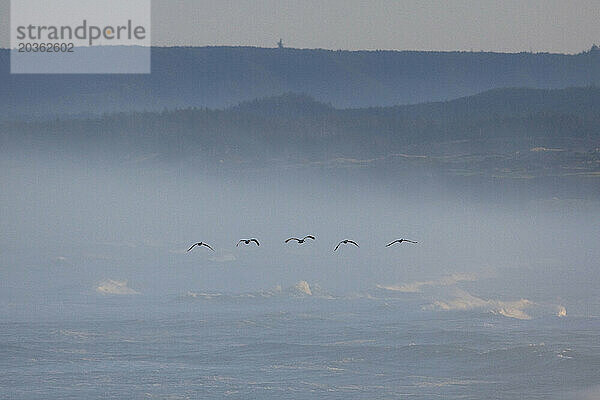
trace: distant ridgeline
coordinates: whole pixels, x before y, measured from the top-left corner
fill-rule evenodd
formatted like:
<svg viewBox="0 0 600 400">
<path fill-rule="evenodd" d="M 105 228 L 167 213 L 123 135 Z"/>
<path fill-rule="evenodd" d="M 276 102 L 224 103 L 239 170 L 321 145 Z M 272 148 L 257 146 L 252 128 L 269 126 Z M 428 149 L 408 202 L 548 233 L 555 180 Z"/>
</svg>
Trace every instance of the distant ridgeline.
<svg viewBox="0 0 600 400">
<path fill-rule="evenodd" d="M 328 154 L 359 154 L 363 156 L 385 154 L 395 150 L 400 151 L 408 145 L 467 139 L 519 139 L 535 137 L 561 139 L 573 138 L 600 140 L 600 87 L 561 89 L 498 89 L 450 101 L 401 106 L 354 109 L 341 109 L 319 102 L 305 95 L 289 94 L 246 102 L 226 109 L 189 108 L 171 111 L 109 114 L 91 119 L 57 119 L 48 121 L 0 123 L 0 144 L 31 147 L 38 146 L 42 149 L 55 146 L 61 149 L 100 149 L 154 153 L 170 156 L 226 156 L 241 159 L 264 159 L 265 155 L 278 156 L 305 154 L 315 158 Z"/>
<path fill-rule="evenodd" d="M 0 50 L 0 119 L 53 117 L 59 115 L 98 115 L 106 112 L 129 111 L 159 111 L 165 109 L 193 107 L 224 108 L 244 101 L 287 93 L 305 93 L 320 102 L 329 103 L 339 108 L 384 106 L 446 100 L 476 94 L 490 89 L 509 87 L 562 88 L 576 86 L 600 85 L 600 51 L 593 50 L 575 55 L 518 53 L 381 51 L 353 51 L 305 50 L 285 48 L 221 47 L 195 47 L 152 48 L 152 75 L 9 75 L 9 50 Z"/>
</svg>

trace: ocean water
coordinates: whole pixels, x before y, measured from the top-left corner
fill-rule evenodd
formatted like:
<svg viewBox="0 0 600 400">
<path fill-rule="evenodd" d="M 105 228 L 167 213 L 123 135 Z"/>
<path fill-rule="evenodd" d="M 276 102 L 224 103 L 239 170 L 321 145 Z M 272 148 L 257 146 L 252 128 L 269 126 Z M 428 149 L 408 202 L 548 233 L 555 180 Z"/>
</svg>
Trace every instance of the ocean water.
<svg viewBox="0 0 600 400">
<path fill-rule="evenodd" d="M 439 311 L 420 308 L 409 300 L 358 296 L 350 297 L 273 295 L 210 295 L 190 293 L 180 296 L 96 295 L 30 304 L 3 304 L 1 308 L 0 337 L 0 399 L 80 399 L 84 398 L 145 399 L 245 398 L 262 399 L 372 399 L 379 398 L 438 399 L 595 399 L 600 395 L 597 386 L 600 382 L 600 319 L 592 318 L 546 315 L 537 318 L 519 319 L 485 311 Z"/>
</svg>

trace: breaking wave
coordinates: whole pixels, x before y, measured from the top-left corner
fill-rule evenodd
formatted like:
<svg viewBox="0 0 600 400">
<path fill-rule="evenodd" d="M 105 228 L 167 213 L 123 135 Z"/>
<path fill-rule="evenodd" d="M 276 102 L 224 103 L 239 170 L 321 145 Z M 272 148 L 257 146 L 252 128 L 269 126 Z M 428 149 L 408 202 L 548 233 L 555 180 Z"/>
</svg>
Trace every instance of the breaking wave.
<svg viewBox="0 0 600 400">
<path fill-rule="evenodd" d="M 453 286 L 459 282 L 476 280 L 474 276 L 463 274 L 454 274 L 435 281 L 421 281 L 399 286 L 389 286 L 377 285 L 377 288 L 394 292 L 411 293 L 419 293 L 419 298 L 406 299 L 409 303 L 404 304 L 405 309 L 411 308 L 415 311 L 478 311 L 515 319 L 528 320 L 536 317 L 552 315 L 559 317 L 564 317 L 568 314 L 566 308 L 561 305 L 552 305 L 535 302 L 526 298 L 514 300 L 505 300 L 479 297 Z M 403 301 L 400 297 L 380 297 L 381 293 L 361 293 L 350 296 L 333 296 L 325 291 L 317 284 L 310 284 L 306 281 L 302 280 L 291 286 L 284 288 L 280 285 L 267 290 L 235 294 L 213 293 L 190 291 L 178 298 L 182 300 L 223 300 L 238 301 L 244 299 L 293 298 L 312 298 L 346 300 L 365 299 L 371 301 L 386 301 L 386 306 L 388 300 Z M 421 290 L 428 286 L 428 291 Z"/>
<path fill-rule="evenodd" d="M 419 281 L 405 284 L 395 285 L 382 285 L 378 284 L 376 288 L 392 291 L 396 291 L 406 293 L 420 293 L 424 287 L 431 286 L 450 286 L 462 281 L 476 281 L 476 276 L 469 274 L 453 274 L 437 280 Z"/>
<path fill-rule="evenodd" d="M 561 305 L 548 305 L 537 303 L 525 298 L 513 301 L 506 301 L 495 299 L 484 299 L 473 295 L 463 290 L 456 290 L 453 298 L 445 300 L 436 300 L 431 304 L 424 307 L 424 309 L 447 311 L 460 311 L 479 310 L 489 312 L 493 314 L 500 315 L 511 318 L 526 320 L 532 319 L 532 315 L 546 315 L 551 314 L 564 318 L 567 314 L 566 308 Z"/>
<path fill-rule="evenodd" d="M 391 285 L 379 285 L 375 287 L 389 292 L 417 294 L 428 303 L 420 307 L 424 310 L 447 311 L 479 311 L 527 321 L 535 316 L 553 315 L 564 318 L 568 313 L 563 305 L 552 305 L 537 303 L 526 298 L 522 298 L 515 300 L 506 300 L 477 297 L 468 292 L 457 287 L 460 282 L 472 282 L 478 280 L 473 274 L 453 274 L 437 280 L 417 281 L 405 284 Z"/>
<path fill-rule="evenodd" d="M 133 295 L 140 294 L 139 292 L 127 286 L 127 281 L 123 281 L 115 280 L 108 279 L 99 283 L 95 289 L 98 293 L 102 294 L 119 295 Z"/>
<path fill-rule="evenodd" d="M 307 281 L 301 280 L 292 286 L 284 288 L 280 285 L 278 285 L 271 289 L 253 292 L 238 294 L 209 293 L 189 291 L 184 295 L 179 297 L 183 299 L 202 299 L 206 300 L 219 299 L 263 298 L 270 298 L 274 297 L 289 298 L 298 298 L 313 297 L 318 298 L 333 299 L 334 297 L 327 293 L 317 284 L 310 285 Z"/>
</svg>

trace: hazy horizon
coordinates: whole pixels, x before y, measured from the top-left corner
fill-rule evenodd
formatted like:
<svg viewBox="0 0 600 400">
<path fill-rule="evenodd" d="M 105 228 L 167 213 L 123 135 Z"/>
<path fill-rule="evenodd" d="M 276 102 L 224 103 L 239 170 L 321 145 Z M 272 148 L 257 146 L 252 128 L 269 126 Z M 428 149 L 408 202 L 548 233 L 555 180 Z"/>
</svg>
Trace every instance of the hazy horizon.
<svg viewBox="0 0 600 400">
<path fill-rule="evenodd" d="M 396 52 L 400 53 L 404 52 L 413 53 L 479 53 L 502 54 L 524 54 L 522 53 L 537 54 L 566 55 L 565 56 L 582 54 L 590 50 L 590 48 L 597 44 L 592 44 L 586 48 L 570 52 L 559 52 L 537 51 L 528 50 L 512 51 L 480 50 L 476 50 L 472 49 L 468 50 L 460 49 L 453 50 L 449 49 L 448 50 L 396 49 L 339 49 L 319 47 L 302 47 L 284 46 L 288 50 L 346 52 L 352 53 L 365 52 Z M 248 45 L 242 44 L 237 45 L 233 44 L 218 44 L 196 45 L 175 44 L 169 45 L 162 45 L 152 44 L 151 48 L 159 48 L 163 49 L 174 48 L 243 48 L 266 49 L 273 49 L 277 46 Z M 122 45 L 101 45 L 93 47 L 127 47 Z M 0 50 L 10 50 L 10 47 L 0 47 Z"/>
<path fill-rule="evenodd" d="M 214 3 L 209 1 L 180 1 L 175 7 L 168 0 L 154 0 L 152 4 L 152 44 L 158 46 L 239 46 L 274 47 L 280 38 L 290 48 L 345 50 L 483 51 L 515 53 L 523 52 L 575 54 L 590 48 L 595 43 L 600 42 L 600 7 L 597 2 L 590 0 L 567 2 L 538 0 L 525 2 L 510 1 L 501 3 L 464 0 L 450 2 L 386 1 L 370 2 L 367 6 L 358 1 L 293 2 L 272 0 L 259 3 L 244 1 Z M 0 0 L 0 48 L 9 48 L 9 0 Z"/>
</svg>

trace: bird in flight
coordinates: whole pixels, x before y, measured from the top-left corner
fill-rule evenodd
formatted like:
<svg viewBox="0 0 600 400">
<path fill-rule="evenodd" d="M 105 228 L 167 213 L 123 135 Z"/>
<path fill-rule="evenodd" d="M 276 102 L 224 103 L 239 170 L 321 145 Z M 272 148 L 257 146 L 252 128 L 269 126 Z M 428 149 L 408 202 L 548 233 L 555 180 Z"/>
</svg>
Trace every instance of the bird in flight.
<svg viewBox="0 0 600 400">
<path fill-rule="evenodd" d="M 415 244 L 418 242 L 405 239 L 397 239 L 386 245 L 386 247 L 388 247 L 396 243 L 400 243 L 400 244 L 404 242 L 415 243 Z"/>
<path fill-rule="evenodd" d="M 357 247 L 359 247 L 359 245 L 355 242 L 351 240 L 347 239 L 345 239 L 337 244 L 337 245 L 334 249 L 335 252 L 339 247 L 342 244 L 346 244 L 350 243 L 356 246 Z"/>
<path fill-rule="evenodd" d="M 200 246 L 198 247 L 204 246 L 214 251 L 214 250 L 211 246 L 206 243 L 200 242 L 196 242 L 198 243 L 194 243 L 187 251 L 188 252 L 194 248 L 196 246 Z"/>
<path fill-rule="evenodd" d="M 257 246 L 260 246 L 260 244 L 257 239 L 253 238 L 249 239 L 243 239 L 239 240 L 237 244 L 236 245 L 237 248 L 241 242 L 242 244 L 242 241 L 245 245 L 249 245 L 252 242 L 256 243 Z"/>
<path fill-rule="evenodd" d="M 287 243 L 292 240 L 298 241 L 296 242 L 299 244 L 300 244 L 304 243 L 306 239 L 310 239 L 315 240 L 315 237 L 311 235 L 307 235 L 301 239 L 293 237 L 289 238 L 290 239 L 285 240 L 285 243 Z"/>
</svg>

